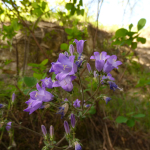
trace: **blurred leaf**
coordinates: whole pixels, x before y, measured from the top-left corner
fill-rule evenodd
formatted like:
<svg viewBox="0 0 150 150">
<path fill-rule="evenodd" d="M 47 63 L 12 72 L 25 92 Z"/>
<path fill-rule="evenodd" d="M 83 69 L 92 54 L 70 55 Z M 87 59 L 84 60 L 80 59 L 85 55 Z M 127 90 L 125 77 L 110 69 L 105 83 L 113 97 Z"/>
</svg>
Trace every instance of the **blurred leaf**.
<svg viewBox="0 0 150 150">
<path fill-rule="evenodd" d="M 24 77 L 24 81 L 25 83 L 28 87 L 32 87 L 36 85 L 37 81 L 36 78 L 32 77 Z"/>
<path fill-rule="evenodd" d="M 132 22 L 129 26 L 129 27 L 130 32 L 133 26 Z"/>
<path fill-rule="evenodd" d="M 145 25 L 146 23 L 146 19 L 142 18 L 138 21 L 137 27 L 138 31 L 142 29 Z"/>
<path fill-rule="evenodd" d="M 42 79 L 43 74 L 42 76 L 42 74 L 34 73 L 33 72 L 33 77 L 39 80 Z"/>
<path fill-rule="evenodd" d="M 134 119 L 130 119 L 127 121 L 127 125 L 130 127 L 133 127 L 135 124 L 135 120 Z"/>
<path fill-rule="evenodd" d="M 136 118 L 140 118 L 145 117 L 145 114 L 137 114 L 132 117 Z"/>
<path fill-rule="evenodd" d="M 94 106 L 92 106 L 88 112 L 93 115 L 94 114 L 96 113 L 96 110 Z"/>
<path fill-rule="evenodd" d="M 52 77 L 51 79 L 54 80 L 56 76 L 55 72 L 54 74 L 53 72 Z"/>
<path fill-rule="evenodd" d="M 126 123 L 128 119 L 129 118 L 127 118 L 123 116 L 119 116 L 116 118 L 116 122 L 119 123 Z"/>
<path fill-rule="evenodd" d="M 73 30 L 68 28 L 65 28 L 65 32 L 70 35 L 73 33 Z"/>
<path fill-rule="evenodd" d="M 64 43 L 63 42 L 60 46 L 61 49 L 64 50 L 68 50 L 68 44 Z"/>
<path fill-rule="evenodd" d="M 48 59 L 43 60 L 40 64 L 42 65 L 46 65 L 48 63 Z"/>
<path fill-rule="evenodd" d="M 71 10 L 74 5 L 71 3 L 67 3 L 65 7 L 67 10 Z"/>
<path fill-rule="evenodd" d="M 137 47 L 137 42 L 132 42 L 131 47 L 132 49 L 136 49 Z"/>
<path fill-rule="evenodd" d="M 145 44 L 146 43 L 146 39 L 141 37 L 137 37 L 137 41 L 143 43 L 141 44 Z"/>
<path fill-rule="evenodd" d="M 128 32 L 129 31 L 124 28 L 121 28 L 117 30 L 115 34 L 116 37 L 123 37 L 127 35 Z"/>
</svg>

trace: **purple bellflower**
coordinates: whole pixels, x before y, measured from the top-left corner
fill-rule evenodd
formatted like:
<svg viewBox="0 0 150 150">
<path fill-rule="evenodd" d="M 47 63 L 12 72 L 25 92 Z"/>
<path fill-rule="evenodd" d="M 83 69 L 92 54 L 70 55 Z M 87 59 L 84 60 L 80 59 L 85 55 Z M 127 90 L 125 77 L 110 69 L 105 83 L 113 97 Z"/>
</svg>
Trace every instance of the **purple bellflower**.
<svg viewBox="0 0 150 150">
<path fill-rule="evenodd" d="M 73 80 L 77 77 L 75 76 L 67 76 L 61 80 L 57 77 L 55 78 L 59 81 L 56 81 L 53 83 L 53 87 L 60 87 L 61 86 L 64 90 L 69 92 L 72 91 L 73 87 L 72 80 Z"/>
<path fill-rule="evenodd" d="M 6 129 L 8 132 L 11 128 L 11 123 L 13 122 L 8 122 L 6 128 Z"/>
<path fill-rule="evenodd" d="M 106 103 L 107 104 L 111 99 L 112 98 L 108 97 L 105 96 L 103 97 Z"/>
<path fill-rule="evenodd" d="M 45 90 L 45 87 L 42 87 L 42 89 L 38 83 L 37 82 L 36 87 L 38 91 L 33 91 L 30 93 L 30 97 L 34 100 L 40 100 L 38 101 L 48 102 L 52 100 L 53 100 L 53 98 L 54 96 L 49 92 Z"/>
<path fill-rule="evenodd" d="M 114 81 L 115 80 L 109 72 L 106 77 L 104 74 L 102 77 L 101 83 L 103 84 L 105 80 L 109 80 Z"/>
<path fill-rule="evenodd" d="M 69 57 L 69 55 L 67 51 L 65 51 L 64 54 L 66 57 Z"/>
<path fill-rule="evenodd" d="M 66 99 L 65 97 L 64 101 L 68 101 L 67 97 Z"/>
<path fill-rule="evenodd" d="M 66 133 L 66 134 L 70 134 L 70 129 L 67 121 L 64 121 L 64 126 Z"/>
<path fill-rule="evenodd" d="M 41 80 L 42 82 L 42 87 L 46 87 L 52 89 L 50 88 L 54 88 L 52 87 L 53 83 L 51 79 L 52 78 L 47 78 L 46 76 L 46 78 Z"/>
<path fill-rule="evenodd" d="M 107 52 L 102 51 L 101 53 L 97 52 L 94 52 L 94 56 L 91 56 L 90 59 L 95 59 L 95 61 L 100 60 L 104 60 L 104 61 L 110 57 L 111 56 L 107 55 Z"/>
<path fill-rule="evenodd" d="M 41 129 L 44 136 L 48 135 L 47 134 L 47 131 L 45 126 L 43 125 L 41 125 Z"/>
<path fill-rule="evenodd" d="M 75 146 L 75 150 L 82 150 L 82 148 L 78 142 L 76 142 L 78 141 L 74 142 Z"/>
<path fill-rule="evenodd" d="M 42 89 L 38 83 L 37 84 L 36 86 L 38 91 L 32 91 L 30 94 L 30 99 L 24 103 L 28 104 L 28 107 L 23 111 L 29 112 L 30 115 L 32 113 L 36 110 L 42 108 L 44 108 L 43 103 L 44 102 L 48 102 L 52 100 L 53 100 L 53 98 L 54 96 L 49 92 L 45 90 L 45 87 L 42 87 Z"/>
<path fill-rule="evenodd" d="M 110 56 L 107 60 L 110 64 L 112 64 L 113 67 L 118 69 L 118 66 L 122 64 L 122 62 L 120 61 L 115 61 L 117 60 L 117 56 L 115 55 Z"/>
<path fill-rule="evenodd" d="M 92 71 L 91 67 L 89 63 L 87 63 L 87 68 L 90 74 Z"/>
<path fill-rule="evenodd" d="M 76 102 L 75 100 L 73 105 L 75 108 L 80 107 L 80 103 L 81 101 L 77 99 L 76 98 Z"/>
<path fill-rule="evenodd" d="M 14 102 L 15 98 L 15 93 L 13 93 L 12 96 L 12 102 Z"/>
<path fill-rule="evenodd" d="M 74 114 L 71 114 L 71 124 L 74 129 L 75 126 L 75 118 Z"/>
<path fill-rule="evenodd" d="M 71 56 L 67 57 L 63 54 L 61 52 L 59 55 L 58 61 L 56 63 L 52 63 L 52 68 L 51 66 L 50 72 L 55 72 L 57 79 L 60 80 L 64 79 L 66 76 L 70 75 L 74 75 L 77 71 L 77 66 L 74 62 L 75 56 Z"/>
<path fill-rule="evenodd" d="M 107 55 L 107 53 L 103 51 L 104 52 L 98 53 L 100 52 L 94 52 L 94 56 L 91 56 L 90 59 L 95 59 L 95 66 L 98 71 L 101 71 L 103 69 L 105 62 L 105 60 L 109 58 L 111 56 Z"/>
<path fill-rule="evenodd" d="M 28 114 L 31 114 L 36 110 L 42 107 L 43 105 L 42 106 L 42 101 L 38 100 L 34 100 L 30 98 L 29 100 L 24 103 L 28 104 L 28 107 L 25 109 L 23 110 L 30 113 Z"/>
<path fill-rule="evenodd" d="M 53 139 L 54 135 L 54 128 L 51 124 L 50 129 L 50 138 Z"/>
<path fill-rule="evenodd" d="M 79 42 L 76 38 L 74 41 L 76 44 L 76 48 L 78 53 L 81 54 L 83 52 L 84 42 L 87 40 L 79 40 Z"/>
<path fill-rule="evenodd" d="M 73 55 L 74 51 L 74 46 L 71 44 L 69 47 L 70 54 Z"/>
</svg>

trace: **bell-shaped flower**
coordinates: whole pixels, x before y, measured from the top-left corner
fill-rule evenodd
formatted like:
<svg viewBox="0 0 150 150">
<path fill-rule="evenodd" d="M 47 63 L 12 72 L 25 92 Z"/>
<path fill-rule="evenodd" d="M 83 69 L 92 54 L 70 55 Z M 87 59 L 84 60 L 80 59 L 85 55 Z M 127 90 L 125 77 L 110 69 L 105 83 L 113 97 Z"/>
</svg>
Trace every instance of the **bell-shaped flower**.
<svg viewBox="0 0 150 150">
<path fill-rule="evenodd" d="M 105 61 L 103 60 L 96 60 L 95 62 L 95 66 L 96 68 L 99 72 L 103 69 Z"/>
<path fill-rule="evenodd" d="M 47 78 L 46 76 L 46 78 L 41 80 L 42 82 L 42 87 L 52 88 L 54 87 L 52 87 L 53 83 L 51 79 L 52 78 Z"/>
<path fill-rule="evenodd" d="M 77 71 L 77 66 L 74 62 L 75 56 L 71 56 L 67 57 L 63 54 L 61 53 L 60 52 L 59 57 L 57 62 L 52 64 L 52 69 L 51 67 L 50 72 L 55 72 L 57 79 L 59 78 L 59 80 L 61 80 L 65 78 L 66 76 L 70 75 L 74 75 Z"/>
<path fill-rule="evenodd" d="M 117 56 L 115 55 L 110 56 L 107 60 L 107 62 L 109 62 L 113 67 L 118 69 L 118 66 L 122 64 L 122 62 L 120 61 L 115 61 L 117 60 Z"/>
<path fill-rule="evenodd" d="M 80 103 L 81 101 L 77 99 L 75 100 L 77 101 L 74 101 L 73 105 L 75 108 L 80 107 Z"/>
<path fill-rule="evenodd" d="M 36 110 L 42 107 L 43 105 L 42 106 L 42 101 L 38 100 L 34 100 L 30 98 L 29 100 L 24 103 L 28 104 L 28 107 L 25 109 L 24 110 L 25 112 L 29 112 L 29 114 L 31 114 Z"/>
<path fill-rule="evenodd" d="M 61 80 L 60 79 L 57 75 L 56 79 L 59 81 L 55 81 L 53 84 L 53 87 L 60 87 L 61 86 L 64 90 L 69 92 L 72 91 L 73 87 L 72 80 L 73 80 L 77 77 L 75 76 L 67 76 Z"/>
<path fill-rule="evenodd" d="M 80 67 L 84 59 L 84 55 L 83 57 L 82 54 L 79 54 L 77 61 L 74 63 L 78 66 L 76 67 Z"/>
<path fill-rule="evenodd" d="M 111 72 L 114 68 L 114 66 L 110 63 L 108 61 L 104 64 L 103 71 L 103 72 L 107 73 L 107 74 Z"/>
<path fill-rule="evenodd" d="M 78 53 L 81 54 L 83 52 L 84 42 L 87 40 L 79 40 L 79 42 L 76 38 L 74 41 L 76 44 L 76 48 Z"/>
<path fill-rule="evenodd" d="M 101 83 L 103 84 L 104 81 L 107 80 L 105 81 L 109 80 L 114 81 L 115 80 L 109 72 L 106 76 L 104 74 L 102 77 Z"/>
<path fill-rule="evenodd" d="M 97 52 L 94 52 L 94 56 L 91 56 L 90 59 L 100 60 L 104 60 L 104 61 L 110 57 L 111 56 L 107 55 L 107 52 L 102 51 L 101 53 Z"/>
<path fill-rule="evenodd" d="M 49 101 L 53 100 L 53 98 L 54 96 L 49 92 L 45 90 L 45 87 L 42 87 L 42 89 L 38 83 L 37 82 L 36 87 L 38 91 L 33 91 L 30 93 L 30 97 L 35 100 L 46 102 L 50 102 Z"/>
<path fill-rule="evenodd" d="M 0 104 L 0 108 L 3 108 L 5 106 L 2 104 Z"/>
</svg>

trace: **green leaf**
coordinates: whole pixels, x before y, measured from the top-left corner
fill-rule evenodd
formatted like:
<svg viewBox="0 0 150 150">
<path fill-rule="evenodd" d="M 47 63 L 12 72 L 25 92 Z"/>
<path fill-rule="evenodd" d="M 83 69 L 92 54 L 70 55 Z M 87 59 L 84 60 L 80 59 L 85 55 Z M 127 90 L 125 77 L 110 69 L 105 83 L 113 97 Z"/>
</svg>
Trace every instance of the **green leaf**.
<svg viewBox="0 0 150 150">
<path fill-rule="evenodd" d="M 81 15 L 84 16 L 84 9 L 81 9 L 80 12 Z"/>
<path fill-rule="evenodd" d="M 94 114 L 96 113 L 96 110 L 94 106 L 92 106 L 88 112 L 93 115 Z"/>
<path fill-rule="evenodd" d="M 137 42 L 132 42 L 131 47 L 132 49 L 136 49 L 137 47 Z"/>
<path fill-rule="evenodd" d="M 135 124 L 135 120 L 134 119 L 130 119 L 127 121 L 127 125 L 130 127 L 133 127 Z"/>
<path fill-rule="evenodd" d="M 119 116 L 116 118 L 116 122 L 119 123 L 126 123 L 128 119 L 129 118 L 127 118 L 123 116 Z"/>
<path fill-rule="evenodd" d="M 45 65 L 48 63 L 48 59 L 44 59 L 46 60 L 43 60 L 40 64 L 44 66 Z"/>
<path fill-rule="evenodd" d="M 129 31 L 124 28 L 121 28 L 117 30 L 115 34 L 116 37 L 123 37 L 127 35 L 128 32 Z"/>
<path fill-rule="evenodd" d="M 47 3 L 43 1 L 42 4 L 42 10 L 44 11 L 46 7 L 46 5 Z"/>
<path fill-rule="evenodd" d="M 145 117 L 145 114 L 137 114 L 132 117 L 136 118 L 140 118 Z"/>
<path fill-rule="evenodd" d="M 74 5 L 71 3 L 67 3 L 65 7 L 67 10 L 71 10 Z"/>
<path fill-rule="evenodd" d="M 61 49 L 64 50 L 68 50 L 68 44 L 64 43 L 63 42 L 60 46 Z"/>
<path fill-rule="evenodd" d="M 68 28 L 65 28 L 65 32 L 70 35 L 73 33 L 73 30 Z"/>
<path fill-rule="evenodd" d="M 130 32 L 133 26 L 132 22 L 129 26 L 129 27 Z"/>
<path fill-rule="evenodd" d="M 145 44 L 146 43 L 146 39 L 141 37 L 137 37 L 137 41 L 143 43 L 141 44 Z"/>
<path fill-rule="evenodd" d="M 25 83 L 28 87 L 32 87 L 36 85 L 37 81 L 36 78 L 32 77 L 24 77 L 24 81 Z"/>
<path fill-rule="evenodd" d="M 39 80 L 42 79 L 43 75 L 42 74 L 34 73 L 33 72 L 33 77 Z"/>
<path fill-rule="evenodd" d="M 146 19 L 142 18 L 138 21 L 137 27 L 138 31 L 142 29 L 145 25 L 146 23 Z"/>
<path fill-rule="evenodd" d="M 80 6 L 83 6 L 83 4 L 82 0 L 80 0 L 79 3 Z"/>
</svg>

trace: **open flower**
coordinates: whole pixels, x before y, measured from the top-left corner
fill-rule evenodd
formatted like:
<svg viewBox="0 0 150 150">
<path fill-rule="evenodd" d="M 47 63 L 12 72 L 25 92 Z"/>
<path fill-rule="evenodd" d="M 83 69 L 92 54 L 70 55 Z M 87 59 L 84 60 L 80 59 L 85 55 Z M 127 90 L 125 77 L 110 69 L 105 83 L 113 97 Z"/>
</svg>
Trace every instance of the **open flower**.
<svg viewBox="0 0 150 150">
<path fill-rule="evenodd" d="M 82 150 L 82 148 L 78 142 L 76 142 L 78 141 L 74 142 L 75 146 L 75 150 Z"/>
<path fill-rule="evenodd" d="M 42 82 L 42 86 L 45 87 L 50 88 L 54 88 L 52 86 L 53 82 L 52 82 L 51 78 L 47 78 L 46 76 L 46 78 L 41 80 Z"/>
<path fill-rule="evenodd" d="M 73 105 L 76 109 L 76 107 L 80 107 L 80 103 L 81 101 L 77 99 L 76 98 L 76 102 L 75 100 Z"/>
<path fill-rule="evenodd" d="M 56 80 L 53 84 L 53 87 L 60 87 L 61 86 L 64 90 L 69 92 L 72 91 L 73 87 L 72 81 L 77 77 L 75 76 L 66 76 L 64 79 L 60 80 L 61 79 L 57 77 L 55 78 L 59 80 L 57 82 Z"/>
<path fill-rule="evenodd" d="M 71 56 L 67 57 L 63 54 L 61 52 L 59 55 L 58 61 L 56 63 L 52 63 L 52 68 L 51 66 L 50 72 L 55 72 L 57 79 L 60 80 L 64 79 L 66 76 L 70 75 L 74 75 L 77 71 L 77 66 L 74 62 L 75 56 Z"/>
<path fill-rule="evenodd" d="M 107 104 L 111 99 L 112 98 L 108 97 L 105 96 L 103 97 L 106 103 Z"/>
<path fill-rule="evenodd" d="M 42 87 L 42 89 L 38 83 L 37 82 L 36 87 L 38 91 L 32 91 L 30 94 L 31 99 L 40 101 L 44 102 L 48 102 L 52 100 L 53 100 L 53 98 L 54 96 L 49 92 L 45 90 L 45 87 Z"/>
</svg>

